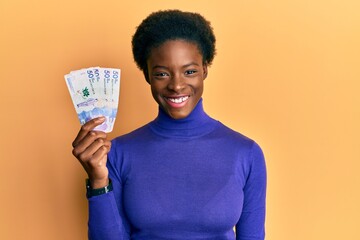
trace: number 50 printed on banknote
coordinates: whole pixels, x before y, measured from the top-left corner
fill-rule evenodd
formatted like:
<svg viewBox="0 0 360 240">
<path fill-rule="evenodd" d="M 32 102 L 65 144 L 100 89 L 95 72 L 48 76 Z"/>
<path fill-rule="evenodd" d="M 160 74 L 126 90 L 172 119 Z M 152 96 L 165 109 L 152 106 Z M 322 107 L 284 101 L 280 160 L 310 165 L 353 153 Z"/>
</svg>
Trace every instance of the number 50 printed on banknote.
<svg viewBox="0 0 360 240">
<path fill-rule="evenodd" d="M 117 114 L 120 89 L 120 76 L 121 72 L 120 69 L 110 68 L 93 67 L 89 68 L 73 71 L 65 75 L 65 80 L 72 99 L 72 101 L 79 119 L 81 125 L 92 119 L 103 115 L 107 120 L 101 125 L 96 127 L 94 130 L 103 131 L 108 133 L 112 131 Z"/>
</svg>

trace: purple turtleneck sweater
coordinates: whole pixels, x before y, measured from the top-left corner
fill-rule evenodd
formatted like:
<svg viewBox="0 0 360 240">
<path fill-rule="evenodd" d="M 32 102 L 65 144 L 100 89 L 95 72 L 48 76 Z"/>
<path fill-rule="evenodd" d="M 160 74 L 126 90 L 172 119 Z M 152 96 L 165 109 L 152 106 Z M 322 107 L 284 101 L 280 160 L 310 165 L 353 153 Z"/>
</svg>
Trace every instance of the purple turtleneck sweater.
<svg viewBox="0 0 360 240">
<path fill-rule="evenodd" d="M 260 147 L 252 140 L 232 130 L 210 117 L 203 110 L 202 99 L 186 119 L 175 120 L 170 117 L 160 108 L 157 118 L 141 128 L 113 140 L 107 163 L 114 190 L 106 194 L 89 198 L 89 239 L 95 240 L 170 240 L 226 240 L 230 239 L 245 240 L 264 240 L 266 180 L 266 171 L 264 158 Z"/>
</svg>

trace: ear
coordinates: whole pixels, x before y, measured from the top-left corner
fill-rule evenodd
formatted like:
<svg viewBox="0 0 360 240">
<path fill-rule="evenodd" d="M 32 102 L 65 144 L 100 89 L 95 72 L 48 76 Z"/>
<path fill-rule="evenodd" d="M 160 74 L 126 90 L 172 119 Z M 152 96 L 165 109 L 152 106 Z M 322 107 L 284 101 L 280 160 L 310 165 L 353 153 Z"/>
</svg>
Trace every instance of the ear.
<svg viewBox="0 0 360 240">
<path fill-rule="evenodd" d="M 150 81 L 148 72 L 147 68 L 148 67 L 144 68 L 143 72 L 145 79 L 149 85 L 150 83 Z"/>
<path fill-rule="evenodd" d="M 206 63 L 204 63 L 203 66 L 203 77 L 204 75 L 203 80 L 205 80 L 208 74 L 208 67 Z"/>
</svg>

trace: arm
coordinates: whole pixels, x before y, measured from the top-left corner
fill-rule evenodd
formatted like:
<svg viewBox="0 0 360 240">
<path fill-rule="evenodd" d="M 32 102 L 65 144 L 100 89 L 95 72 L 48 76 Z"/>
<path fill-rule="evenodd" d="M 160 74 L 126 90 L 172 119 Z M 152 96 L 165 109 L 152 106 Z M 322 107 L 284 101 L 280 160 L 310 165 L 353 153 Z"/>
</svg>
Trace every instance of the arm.
<svg viewBox="0 0 360 240">
<path fill-rule="evenodd" d="M 102 195 L 89 198 L 89 224 L 88 222 L 89 230 L 89 240 L 130 240 L 130 227 L 124 212 L 122 200 L 122 191 L 123 183 L 119 174 L 117 165 L 120 160 L 117 155 L 115 146 L 108 154 L 107 166 L 109 173 L 109 178 L 111 179 L 113 187 L 113 191 Z"/>
<path fill-rule="evenodd" d="M 110 151 L 111 147 L 111 142 L 106 139 L 106 135 L 104 132 L 96 131 L 92 131 L 96 126 L 101 124 L 104 120 L 104 118 L 96 118 L 83 125 L 73 143 L 73 155 L 77 158 L 84 168 L 88 175 L 90 181 L 91 189 L 102 188 L 109 184 L 109 180 L 108 159 L 107 155 Z M 122 221 L 118 207 L 116 203 L 121 197 L 121 185 L 117 178 L 112 179 L 114 188 L 118 188 L 117 189 L 108 193 L 88 198 L 89 202 L 89 219 L 88 228 L 89 239 L 94 240 L 127 240 L 129 239 L 128 235 L 123 226 Z M 110 174 L 110 178 L 116 175 Z M 118 197 L 114 197 L 116 193 Z"/>
<path fill-rule="evenodd" d="M 264 157 L 262 152 L 259 146 L 255 143 L 254 143 L 250 153 L 249 160 L 251 163 L 245 186 L 243 190 L 244 192 L 244 200 L 242 213 L 240 218 L 236 226 L 236 240 L 264 240 L 265 236 L 265 230 L 264 226 L 265 220 L 265 209 L 266 187 L 266 169 Z"/>
<path fill-rule="evenodd" d="M 116 199 L 114 191 L 105 194 L 89 198 L 89 211 L 88 234 L 89 240 L 129 240 L 130 238 L 129 234 L 126 230 L 125 226 L 126 222 L 125 218 L 121 217 L 120 211 L 117 206 L 115 198 Z"/>
</svg>

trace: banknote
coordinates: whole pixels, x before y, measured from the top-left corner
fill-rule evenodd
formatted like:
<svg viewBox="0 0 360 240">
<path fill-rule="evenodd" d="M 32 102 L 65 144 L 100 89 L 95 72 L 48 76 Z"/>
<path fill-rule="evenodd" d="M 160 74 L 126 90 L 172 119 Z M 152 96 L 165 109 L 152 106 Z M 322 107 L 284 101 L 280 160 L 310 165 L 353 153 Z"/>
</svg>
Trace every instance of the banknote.
<svg viewBox="0 0 360 240">
<path fill-rule="evenodd" d="M 96 127 L 94 130 L 109 132 L 113 130 L 118 108 L 120 89 L 120 80 L 121 70 L 114 68 L 91 67 L 88 68 L 72 71 L 64 76 L 72 101 L 81 125 L 92 119 L 103 115 L 107 120 L 101 125 Z"/>
</svg>

